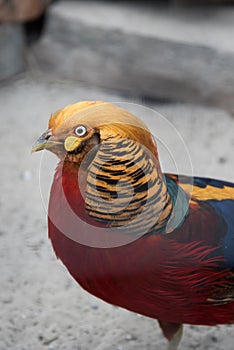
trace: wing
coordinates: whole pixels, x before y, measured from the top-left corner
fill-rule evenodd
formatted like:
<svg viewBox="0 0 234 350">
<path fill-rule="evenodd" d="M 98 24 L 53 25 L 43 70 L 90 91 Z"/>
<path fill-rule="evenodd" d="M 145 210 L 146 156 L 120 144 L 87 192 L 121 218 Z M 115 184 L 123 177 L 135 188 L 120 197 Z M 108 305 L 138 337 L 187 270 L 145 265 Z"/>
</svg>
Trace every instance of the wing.
<svg viewBox="0 0 234 350">
<path fill-rule="evenodd" d="M 192 185 L 193 187 L 192 195 L 192 199 L 203 201 L 210 200 L 220 200 L 220 201 L 229 199 L 230 200 L 234 200 L 234 183 L 228 182 L 226 181 L 207 178 L 198 177 L 180 176 L 172 174 L 164 174 L 170 178 L 174 181 L 187 193 L 189 193 Z"/>
<path fill-rule="evenodd" d="M 201 225 L 200 230 L 203 234 L 202 240 L 210 239 L 214 243 L 216 242 L 217 245 L 221 244 L 226 261 L 228 266 L 234 267 L 234 184 L 229 182 L 206 178 L 194 177 L 192 182 L 193 182 L 192 194 L 190 204 L 190 210 L 191 214 L 189 219 L 193 223 L 194 227 L 197 227 L 199 221 Z M 167 175 L 168 177 L 172 179 L 187 193 L 191 187 L 191 178 L 186 176 Z"/>
<path fill-rule="evenodd" d="M 234 300 L 234 184 L 229 182 L 214 179 L 197 177 L 192 178 L 185 176 L 179 176 L 168 174 L 165 175 L 170 178 L 188 194 L 193 184 L 188 217 L 176 233 L 176 240 L 186 242 L 199 241 L 217 248 L 213 256 L 219 256 L 223 258 L 222 266 L 228 269 L 227 277 L 221 283 L 216 286 L 213 297 L 209 298 L 208 302 L 219 304 L 227 303 Z"/>
</svg>

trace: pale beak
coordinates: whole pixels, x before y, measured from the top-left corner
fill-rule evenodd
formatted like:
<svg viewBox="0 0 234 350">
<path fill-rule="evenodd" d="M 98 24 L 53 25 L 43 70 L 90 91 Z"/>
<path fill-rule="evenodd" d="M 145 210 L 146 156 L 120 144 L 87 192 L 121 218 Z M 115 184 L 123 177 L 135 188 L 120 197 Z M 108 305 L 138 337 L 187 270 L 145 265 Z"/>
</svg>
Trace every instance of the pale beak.
<svg viewBox="0 0 234 350">
<path fill-rule="evenodd" d="M 50 129 L 48 130 L 42 134 L 39 138 L 35 143 L 32 148 L 32 153 L 46 149 L 50 149 L 52 147 L 56 144 L 59 143 L 54 141 L 50 138 L 52 138 L 52 134 Z"/>
</svg>

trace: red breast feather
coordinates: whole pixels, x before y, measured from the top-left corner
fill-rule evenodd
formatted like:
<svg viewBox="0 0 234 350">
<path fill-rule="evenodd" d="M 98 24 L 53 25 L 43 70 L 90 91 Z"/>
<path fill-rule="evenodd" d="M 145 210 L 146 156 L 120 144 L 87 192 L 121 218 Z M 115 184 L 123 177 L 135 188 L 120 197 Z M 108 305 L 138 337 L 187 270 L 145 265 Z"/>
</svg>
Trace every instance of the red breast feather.
<svg viewBox="0 0 234 350">
<path fill-rule="evenodd" d="M 78 243 L 70 239 L 58 230 L 49 219 L 49 233 L 56 253 L 66 266 L 71 274 L 82 287 L 94 295 L 112 304 L 120 306 L 143 315 L 172 322 L 206 325 L 233 323 L 234 303 L 226 303 L 218 305 L 212 299 L 219 287 L 226 286 L 228 278 L 232 277 L 232 273 L 224 264 L 224 258 L 219 254 L 220 250 L 217 244 L 217 239 L 222 233 L 222 223 L 215 227 L 220 218 L 216 218 L 213 211 L 203 207 L 196 205 L 192 202 L 189 215 L 183 225 L 172 234 L 164 235 L 150 235 L 141 238 L 130 244 L 116 248 L 92 248 Z M 76 203 L 75 209 L 78 216 L 85 217 L 83 198 L 80 194 L 77 185 L 77 176 L 68 170 L 63 173 L 67 180 L 59 178 L 58 171 L 55 176 L 51 193 L 49 218 L 55 215 L 50 211 L 57 207 L 57 215 L 63 216 L 60 199 L 61 183 L 68 185 L 63 188 L 70 203 Z M 201 221 L 197 220 L 200 215 Z M 204 215 L 207 220 L 203 219 Z"/>
</svg>

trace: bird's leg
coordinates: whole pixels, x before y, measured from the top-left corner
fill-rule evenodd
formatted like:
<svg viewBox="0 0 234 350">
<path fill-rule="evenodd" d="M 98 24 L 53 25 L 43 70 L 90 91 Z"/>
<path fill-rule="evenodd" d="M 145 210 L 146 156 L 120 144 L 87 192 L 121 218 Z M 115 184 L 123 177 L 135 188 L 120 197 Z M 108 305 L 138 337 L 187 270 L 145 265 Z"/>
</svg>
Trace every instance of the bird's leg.
<svg viewBox="0 0 234 350">
<path fill-rule="evenodd" d="M 177 331 L 174 335 L 172 339 L 168 342 L 167 350 L 177 350 L 183 333 L 183 327 L 184 326 L 180 325 Z"/>
<path fill-rule="evenodd" d="M 172 323 L 160 320 L 158 321 L 164 335 L 167 339 L 168 341 L 168 345 L 167 350 L 177 350 L 182 336 L 183 330 L 183 325 L 178 323 Z"/>
</svg>

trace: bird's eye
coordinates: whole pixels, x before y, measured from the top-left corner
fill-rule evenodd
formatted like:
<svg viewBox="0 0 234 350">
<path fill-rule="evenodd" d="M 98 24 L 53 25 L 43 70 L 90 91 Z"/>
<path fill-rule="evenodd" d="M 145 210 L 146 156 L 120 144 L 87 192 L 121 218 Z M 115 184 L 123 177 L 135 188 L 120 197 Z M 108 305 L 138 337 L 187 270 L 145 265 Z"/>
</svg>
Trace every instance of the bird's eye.
<svg viewBox="0 0 234 350">
<path fill-rule="evenodd" d="M 76 127 L 75 132 L 76 135 L 80 137 L 84 136 L 87 132 L 87 131 L 86 127 L 81 125 L 81 126 Z"/>
</svg>

